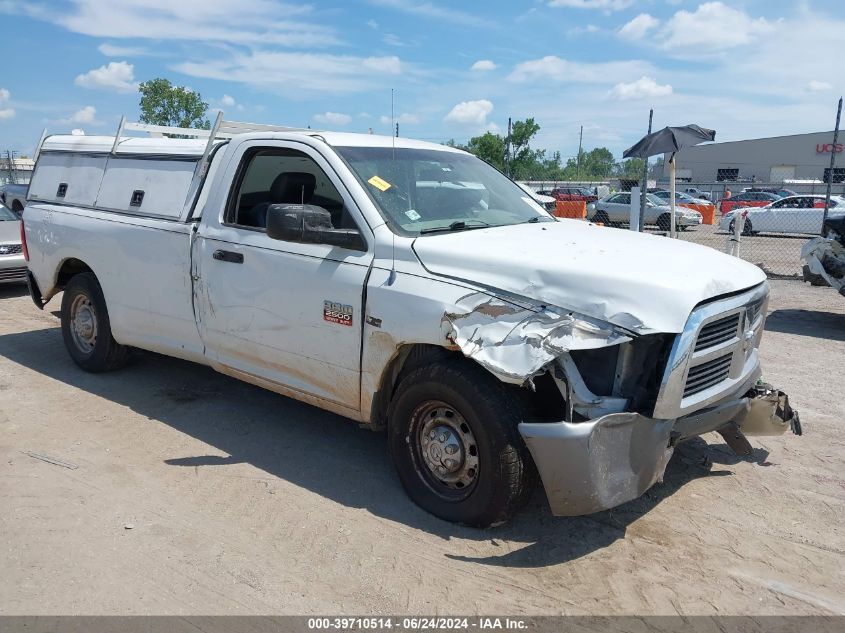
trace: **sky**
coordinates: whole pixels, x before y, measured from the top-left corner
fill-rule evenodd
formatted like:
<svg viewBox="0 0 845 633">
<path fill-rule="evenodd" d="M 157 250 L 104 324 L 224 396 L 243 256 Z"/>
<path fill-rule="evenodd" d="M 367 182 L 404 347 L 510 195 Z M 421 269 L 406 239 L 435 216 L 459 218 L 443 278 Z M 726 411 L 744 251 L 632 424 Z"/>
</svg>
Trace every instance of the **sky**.
<svg viewBox="0 0 845 633">
<path fill-rule="evenodd" d="M 582 125 L 584 149 L 605 145 L 617 156 L 646 132 L 649 108 L 654 108 L 654 128 L 694 123 L 717 130 L 717 142 L 833 129 L 837 99 L 845 90 L 841 55 L 845 52 L 845 0 L 740 0 L 704 2 L 693 0 L 363 0 L 297 2 L 265 0 L 0 0 L 7 63 L 0 75 L 0 149 L 31 153 L 44 127 L 51 133 L 114 134 L 121 116 L 138 120 L 138 82 L 161 76 L 200 93 L 212 110 L 222 109 L 226 119 L 322 129 L 390 134 L 392 89 L 400 135 L 439 142 L 452 139 L 462 142 L 487 130 L 504 133 L 508 118 L 534 117 L 542 128 L 533 146 L 575 156 Z"/>
</svg>

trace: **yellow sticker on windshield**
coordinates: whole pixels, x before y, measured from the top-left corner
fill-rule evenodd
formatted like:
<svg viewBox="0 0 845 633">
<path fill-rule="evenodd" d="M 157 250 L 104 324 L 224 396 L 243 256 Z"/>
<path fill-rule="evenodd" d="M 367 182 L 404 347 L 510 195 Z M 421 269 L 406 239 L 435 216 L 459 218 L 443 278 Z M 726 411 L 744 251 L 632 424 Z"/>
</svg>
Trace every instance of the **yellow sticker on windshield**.
<svg viewBox="0 0 845 633">
<path fill-rule="evenodd" d="M 375 187 L 383 192 L 387 190 L 391 187 L 391 184 L 377 176 L 374 176 L 368 180 L 368 183 Z"/>
</svg>

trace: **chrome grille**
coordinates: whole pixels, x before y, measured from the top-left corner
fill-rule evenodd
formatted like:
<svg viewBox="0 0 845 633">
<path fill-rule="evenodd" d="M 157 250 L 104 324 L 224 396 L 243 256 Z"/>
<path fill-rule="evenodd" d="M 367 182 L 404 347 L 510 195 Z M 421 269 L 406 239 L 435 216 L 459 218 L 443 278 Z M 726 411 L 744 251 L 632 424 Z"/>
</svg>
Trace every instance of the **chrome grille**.
<svg viewBox="0 0 845 633">
<path fill-rule="evenodd" d="M 0 256 L 5 255 L 20 254 L 22 251 L 22 244 L 0 244 Z"/>
<path fill-rule="evenodd" d="M 705 390 L 723 381 L 728 377 L 733 359 L 733 351 L 728 353 L 713 360 L 697 365 L 689 370 L 688 376 L 684 392 L 685 398 Z"/>
<path fill-rule="evenodd" d="M 725 317 L 709 323 L 702 327 L 697 339 L 694 350 L 697 352 L 716 346 L 731 340 L 736 336 L 740 321 L 740 313 L 735 313 Z"/>
</svg>

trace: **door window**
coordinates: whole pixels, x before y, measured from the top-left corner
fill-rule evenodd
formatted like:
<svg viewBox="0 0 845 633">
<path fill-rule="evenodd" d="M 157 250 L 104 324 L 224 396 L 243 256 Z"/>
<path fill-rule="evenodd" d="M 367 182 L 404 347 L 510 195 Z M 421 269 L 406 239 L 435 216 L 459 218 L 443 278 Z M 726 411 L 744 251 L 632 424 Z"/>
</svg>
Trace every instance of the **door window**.
<svg viewBox="0 0 845 633">
<path fill-rule="evenodd" d="M 329 212 L 333 228 L 356 229 L 357 225 L 350 215 L 341 195 L 328 176 L 312 158 L 301 151 L 285 148 L 257 149 L 244 157 L 231 193 L 225 219 L 225 223 L 260 230 L 266 230 L 267 212 L 271 204 L 303 204 L 321 207 Z"/>
</svg>

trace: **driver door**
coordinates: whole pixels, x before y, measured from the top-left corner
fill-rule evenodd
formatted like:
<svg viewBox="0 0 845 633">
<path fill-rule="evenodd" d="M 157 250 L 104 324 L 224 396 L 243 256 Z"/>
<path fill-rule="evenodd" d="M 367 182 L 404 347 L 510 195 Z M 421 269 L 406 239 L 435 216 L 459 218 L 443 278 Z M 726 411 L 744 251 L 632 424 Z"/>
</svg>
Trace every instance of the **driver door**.
<svg viewBox="0 0 845 633">
<path fill-rule="evenodd" d="M 196 316 L 208 359 L 216 368 L 253 382 L 266 383 L 331 402 L 356 411 L 360 408 L 360 366 L 363 290 L 373 253 L 323 244 L 294 243 L 270 238 L 265 232 L 267 207 L 275 203 L 306 203 L 329 210 L 334 228 L 357 228 L 366 241 L 372 242 L 364 220 L 336 173 L 318 152 L 298 142 L 245 142 L 232 164 L 238 164 L 223 209 L 206 209 L 204 213 L 219 212 L 219 221 L 201 221 L 194 247 Z"/>
</svg>

